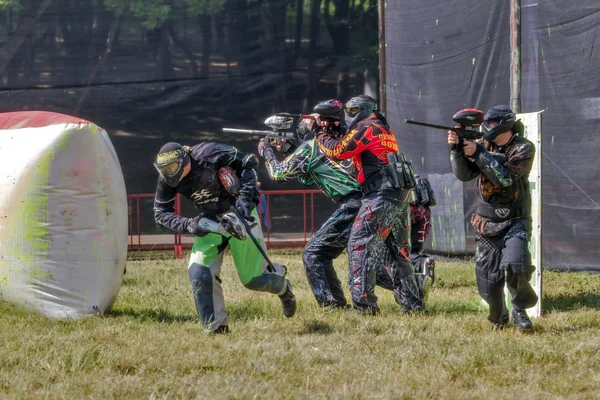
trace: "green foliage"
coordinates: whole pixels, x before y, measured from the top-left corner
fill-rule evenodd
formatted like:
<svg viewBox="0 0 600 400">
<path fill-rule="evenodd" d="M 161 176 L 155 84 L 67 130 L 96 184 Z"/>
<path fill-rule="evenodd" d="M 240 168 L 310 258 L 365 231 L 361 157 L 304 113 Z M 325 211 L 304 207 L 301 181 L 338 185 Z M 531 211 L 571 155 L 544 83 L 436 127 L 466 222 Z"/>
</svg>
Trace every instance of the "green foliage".
<svg viewBox="0 0 600 400">
<path fill-rule="evenodd" d="M 224 5 L 224 0 L 132 0 L 128 1 L 116 0 L 105 0 L 105 7 L 119 15 L 123 15 L 129 13 L 142 20 L 142 25 L 147 29 L 155 29 L 161 27 L 168 19 L 176 9 L 184 9 L 193 16 L 204 14 L 213 14 L 219 11 Z"/>
<path fill-rule="evenodd" d="M 21 7 L 20 0 L 0 0 L 0 10 L 11 10 L 16 11 L 20 10 Z"/>
</svg>

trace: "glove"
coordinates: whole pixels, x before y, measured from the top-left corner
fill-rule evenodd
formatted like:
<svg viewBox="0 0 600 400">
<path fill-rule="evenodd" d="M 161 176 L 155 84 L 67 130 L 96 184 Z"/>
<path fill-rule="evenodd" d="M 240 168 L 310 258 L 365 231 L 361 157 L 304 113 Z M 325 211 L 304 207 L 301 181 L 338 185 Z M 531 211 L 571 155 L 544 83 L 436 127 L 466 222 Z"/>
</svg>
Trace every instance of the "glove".
<svg viewBox="0 0 600 400">
<path fill-rule="evenodd" d="M 255 206 L 255 204 L 252 200 L 239 196 L 236 201 L 235 206 L 239 213 L 247 220 L 254 223 L 254 218 L 251 213 Z"/>
<path fill-rule="evenodd" d="M 229 212 L 221 216 L 220 222 L 224 230 L 228 233 L 233 237 L 239 240 L 245 240 L 246 238 L 247 232 L 244 225 L 237 215 L 233 212 Z"/>
<path fill-rule="evenodd" d="M 188 219 L 187 227 L 186 228 L 188 232 L 201 237 L 205 236 L 209 233 L 215 233 L 224 235 L 228 232 L 224 229 L 223 225 L 216 221 L 206 218 L 199 216 L 192 218 Z"/>
<path fill-rule="evenodd" d="M 266 138 L 264 138 L 259 140 L 258 147 L 257 147 L 259 155 L 264 158 L 265 157 L 270 158 L 274 155 L 272 146 Z"/>
</svg>

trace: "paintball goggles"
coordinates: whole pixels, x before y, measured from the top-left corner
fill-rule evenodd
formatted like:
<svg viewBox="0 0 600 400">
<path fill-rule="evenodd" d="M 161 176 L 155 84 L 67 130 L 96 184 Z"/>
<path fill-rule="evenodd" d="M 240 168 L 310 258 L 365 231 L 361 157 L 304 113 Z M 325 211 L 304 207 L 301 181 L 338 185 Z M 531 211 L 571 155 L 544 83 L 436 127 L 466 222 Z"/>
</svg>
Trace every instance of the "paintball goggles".
<svg viewBox="0 0 600 400">
<path fill-rule="evenodd" d="M 428 127 L 447 131 L 451 130 L 456 132 L 459 139 L 458 145 L 453 145 L 452 150 L 462 153 L 464 140 L 473 140 L 480 139 L 484 134 L 478 130 L 468 129 L 466 128 L 479 128 L 484 118 L 484 112 L 474 108 L 468 108 L 459 111 L 452 116 L 453 121 L 460 127 L 451 127 L 440 125 L 405 119 L 404 123 Z"/>
</svg>

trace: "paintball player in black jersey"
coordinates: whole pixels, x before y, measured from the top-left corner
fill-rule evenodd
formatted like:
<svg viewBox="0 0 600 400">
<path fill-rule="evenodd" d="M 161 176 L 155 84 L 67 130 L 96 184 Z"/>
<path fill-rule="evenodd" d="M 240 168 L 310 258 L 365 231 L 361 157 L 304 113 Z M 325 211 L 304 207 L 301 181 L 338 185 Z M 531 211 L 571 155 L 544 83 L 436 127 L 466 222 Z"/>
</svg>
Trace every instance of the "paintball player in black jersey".
<svg viewBox="0 0 600 400">
<path fill-rule="evenodd" d="M 528 176 L 531 170 L 535 153 L 535 147 L 533 143 L 516 134 L 520 123 L 516 120 L 516 116 L 508 106 L 494 106 L 486 112 L 482 125 L 484 134 L 482 139 L 475 141 L 464 141 L 463 148 L 458 148 L 459 140 L 455 131 L 448 131 L 448 143 L 454 147 L 451 153 L 451 161 L 453 172 L 460 181 L 469 181 L 477 178 L 478 195 L 477 209 L 471 220 L 475 230 L 476 248 L 476 279 L 480 295 L 489 305 L 489 321 L 499 328 L 503 327 L 510 321 L 504 297 L 504 289 L 505 281 L 511 296 L 513 307 L 512 315 L 515 326 L 521 330 L 532 329 L 532 323 L 525 310 L 534 306 L 539 299 L 529 282 L 535 268 L 531 263 L 531 257 L 528 246 L 531 233 L 531 196 L 528 183 Z"/>
<path fill-rule="evenodd" d="M 407 161 L 398 158 L 398 146 L 394 135 L 383 116 L 376 112 L 376 103 L 370 96 L 363 95 L 352 98 L 345 106 L 345 121 L 348 129 L 343 136 L 339 137 L 323 129 L 317 131 L 316 138 L 318 145 L 324 154 L 333 161 L 352 160 L 358 174 L 357 181 L 362 192 L 362 199 L 360 208 L 352 228 L 348 244 L 349 258 L 349 284 L 354 308 L 358 311 L 369 314 L 379 313 L 375 291 L 375 285 L 379 283 L 378 272 L 385 274 L 398 290 L 394 291 L 396 300 L 401 306 L 402 313 L 423 310 L 425 306 L 415 278 L 415 274 L 410 259 L 410 241 L 409 230 L 410 222 L 408 198 L 410 188 L 415 184 L 412 169 Z"/>
<path fill-rule="evenodd" d="M 206 142 L 190 147 L 170 142 L 161 148 L 154 164 L 160 175 L 158 181 L 154 204 L 154 215 L 157 223 L 175 232 L 190 233 L 195 235 L 188 271 L 198 315 L 205 330 L 220 333 L 228 332 L 228 322 L 221 285 L 220 273 L 224 250 L 229 246 L 240 279 L 247 289 L 277 294 L 282 302 L 283 312 L 286 317 L 294 316 L 296 304 L 289 280 L 285 278 L 286 270 L 284 266 L 277 264 L 270 267 L 252 240 L 246 240 L 248 233 L 240 217 L 251 223 L 259 217 L 255 208 L 258 201 L 258 195 L 255 170 L 257 163 L 254 156 L 240 152 L 234 147 Z M 185 218 L 174 213 L 174 204 L 177 193 L 192 200 L 200 214 L 193 218 Z M 260 224 L 253 224 L 251 232 L 265 250 L 264 241 Z"/>
</svg>

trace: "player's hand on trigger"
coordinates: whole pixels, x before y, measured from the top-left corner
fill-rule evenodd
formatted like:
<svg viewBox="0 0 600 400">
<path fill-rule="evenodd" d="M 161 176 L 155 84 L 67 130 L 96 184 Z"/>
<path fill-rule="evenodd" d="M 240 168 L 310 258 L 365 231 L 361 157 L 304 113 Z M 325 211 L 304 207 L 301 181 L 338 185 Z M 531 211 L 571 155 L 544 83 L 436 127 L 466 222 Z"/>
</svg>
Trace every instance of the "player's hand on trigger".
<svg viewBox="0 0 600 400">
<path fill-rule="evenodd" d="M 448 144 L 452 145 L 456 145 L 459 143 L 459 139 L 457 133 L 453 130 L 449 130 L 448 132 L 448 136 L 447 138 Z"/>
</svg>

